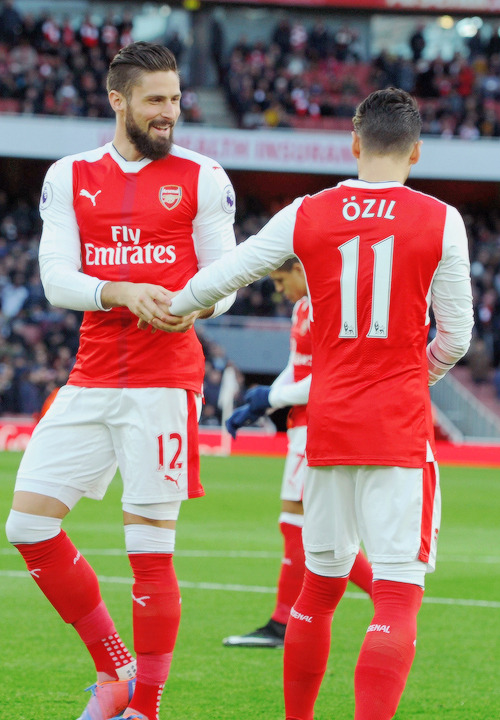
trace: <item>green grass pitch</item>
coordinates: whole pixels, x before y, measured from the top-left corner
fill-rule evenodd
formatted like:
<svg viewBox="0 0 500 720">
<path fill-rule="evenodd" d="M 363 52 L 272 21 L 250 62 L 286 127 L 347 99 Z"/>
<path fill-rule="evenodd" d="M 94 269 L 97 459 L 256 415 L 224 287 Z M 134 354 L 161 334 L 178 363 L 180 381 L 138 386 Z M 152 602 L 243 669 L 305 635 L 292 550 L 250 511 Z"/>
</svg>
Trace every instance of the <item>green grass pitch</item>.
<svg viewBox="0 0 500 720">
<path fill-rule="evenodd" d="M 283 462 L 282 458 L 202 457 L 202 474 L 207 497 L 183 504 L 177 532 L 176 568 L 182 591 L 182 621 L 173 662 L 162 705 L 161 720 L 283 720 L 282 680 L 282 650 L 225 648 L 221 641 L 225 635 L 251 631 L 267 620 L 272 610 L 281 553 L 281 537 L 278 530 L 279 492 Z M 400 720 L 498 720 L 500 716 L 500 474 L 498 469 L 442 467 L 443 517 L 436 574 L 427 577 L 427 589 L 420 615 L 416 658 L 396 718 Z M 1 660 L 2 717 L 24 720 L 75 720 L 87 702 L 82 690 L 94 681 L 93 667 L 74 630 L 63 624 L 26 572 L 22 560 L 0 532 Z M 115 479 L 102 503 L 82 500 L 63 526 L 100 576 L 103 596 L 125 641 L 132 648 L 131 629 L 130 569 L 123 548 L 119 479 Z M 350 720 L 353 716 L 353 675 L 357 654 L 371 616 L 371 602 L 351 585 L 334 618 L 331 659 L 316 706 L 316 720 Z M 0 458 L 0 515 L 3 526 L 9 509 L 19 453 L 1 453 Z"/>
</svg>

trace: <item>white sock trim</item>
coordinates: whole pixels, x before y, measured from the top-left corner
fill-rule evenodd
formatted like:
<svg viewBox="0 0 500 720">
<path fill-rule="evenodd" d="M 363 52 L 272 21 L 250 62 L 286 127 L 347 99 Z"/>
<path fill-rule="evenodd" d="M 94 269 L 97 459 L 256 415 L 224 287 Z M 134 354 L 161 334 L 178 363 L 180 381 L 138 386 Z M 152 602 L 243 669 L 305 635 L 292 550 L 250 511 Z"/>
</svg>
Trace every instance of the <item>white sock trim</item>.
<svg viewBox="0 0 500 720">
<path fill-rule="evenodd" d="M 175 541 L 176 531 L 172 529 L 142 524 L 130 524 L 124 526 L 126 551 L 129 553 L 173 553 L 175 548 Z"/>
<path fill-rule="evenodd" d="M 14 510 L 11 510 L 6 523 L 6 535 L 9 542 L 13 544 L 24 544 L 40 542 L 51 539 L 57 536 L 61 529 L 62 519 L 25 513 Z"/>
</svg>

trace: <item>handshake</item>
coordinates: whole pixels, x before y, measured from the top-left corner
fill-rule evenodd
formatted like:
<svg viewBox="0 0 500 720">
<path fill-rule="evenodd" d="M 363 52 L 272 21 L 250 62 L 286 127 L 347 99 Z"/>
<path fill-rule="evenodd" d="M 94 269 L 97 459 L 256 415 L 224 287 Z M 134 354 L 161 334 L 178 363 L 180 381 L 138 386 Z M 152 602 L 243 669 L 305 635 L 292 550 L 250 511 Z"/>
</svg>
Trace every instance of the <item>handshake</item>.
<svg viewBox="0 0 500 720">
<path fill-rule="evenodd" d="M 270 406 L 269 397 L 271 386 L 267 386 L 259 385 L 247 391 L 244 396 L 245 404 L 237 408 L 226 421 L 225 424 L 228 431 L 234 439 L 236 438 L 237 430 L 243 426 L 254 422 L 265 413 Z"/>
</svg>

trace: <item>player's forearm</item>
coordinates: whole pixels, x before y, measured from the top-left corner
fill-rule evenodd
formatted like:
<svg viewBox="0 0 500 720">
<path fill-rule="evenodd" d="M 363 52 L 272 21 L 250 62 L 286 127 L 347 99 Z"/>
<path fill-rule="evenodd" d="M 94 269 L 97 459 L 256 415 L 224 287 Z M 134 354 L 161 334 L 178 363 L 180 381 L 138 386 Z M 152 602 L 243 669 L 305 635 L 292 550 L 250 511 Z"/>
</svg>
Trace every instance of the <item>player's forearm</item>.
<svg viewBox="0 0 500 720">
<path fill-rule="evenodd" d="M 432 283 L 431 292 L 431 302 L 436 322 L 436 336 L 427 347 L 429 385 L 433 384 L 446 374 L 465 354 L 469 348 L 474 320 L 467 237 L 463 221 L 456 209 L 448 206 L 443 242 L 443 256 Z"/>
<path fill-rule="evenodd" d="M 68 262 L 64 262 L 48 257 L 40 257 L 40 275 L 45 294 L 49 302 L 56 307 L 80 311 L 94 311 L 104 309 L 101 303 L 101 292 L 104 282 L 98 279 L 79 272 Z"/>
<path fill-rule="evenodd" d="M 224 298 L 233 294 L 238 288 L 249 284 L 254 279 L 258 279 L 262 275 L 258 272 L 254 276 L 243 268 L 239 258 L 233 258 L 232 252 L 209 266 L 202 269 L 192 278 L 181 292 L 173 298 L 170 312 L 175 315 L 186 315 L 194 311 L 211 307 Z M 233 253 L 238 253 L 238 247 Z M 266 274 L 265 270 L 262 274 Z"/>
<path fill-rule="evenodd" d="M 303 380 L 286 385 L 272 385 L 269 395 L 269 402 L 272 408 L 277 408 L 298 405 L 306 405 L 308 401 L 312 376 L 310 375 L 303 379 Z"/>
<path fill-rule="evenodd" d="M 467 279 L 457 284 L 456 290 L 461 287 L 461 292 L 450 292 L 446 297 L 442 297 L 433 304 L 436 320 L 436 334 L 433 340 L 427 345 L 427 352 L 429 379 L 429 385 L 432 385 L 447 373 L 466 353 L 469 347 L 472 335 L 473 323 L 473 316 L 472 299 L 470 291 L 470 283 Z"/>
<path fill-rule="evenodd" d="M 287 259 L 293 256 L 293 234 L 297 210 L 301 199 L 297 199 L 272 218 L 257 235 L 253 236 L 213 263 L 199 271 L 173 300 L 170 311 L 174 315 L 184 315 L 210 306 L 239 289 L 264 276 L 281 265 Z"/>
<path fill-rule="evenodd" d="M 469 347 L 471 338 L 471 330 L 467 330 L 460 336 L 448 335 L 442 332 L 437 334 L 435 338 L 427 346 L 428 371 L 429 377 L 429 385 L 433 385 L 445 375 L 466 353 Z"/>
</svg>

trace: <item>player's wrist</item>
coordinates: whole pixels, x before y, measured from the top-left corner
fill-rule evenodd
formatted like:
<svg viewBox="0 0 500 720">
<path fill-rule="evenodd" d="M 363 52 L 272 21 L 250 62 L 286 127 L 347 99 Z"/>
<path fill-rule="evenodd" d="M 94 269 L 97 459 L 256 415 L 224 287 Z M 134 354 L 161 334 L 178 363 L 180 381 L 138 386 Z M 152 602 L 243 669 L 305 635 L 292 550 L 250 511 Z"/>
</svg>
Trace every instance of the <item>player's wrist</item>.
<svg viewBox="0 0 500 720">
<path fill-rule="evenodd" d="M 104 309 L 110 309 L 114 307 L 124 306 L 128 306 L 130 294 L 130 289 L 133 284 L 128 282 L 106 282 L 102 287 L 100 300 Z"/>
<path fill-rule="evenodd" d="M 201 319 L 206 319 L 212 316 L 214 312 L 215 306 L 216 305 L 214 305 L 210 307 L 205 309 L 198 312 L 198 318 Z"/>
</svg>

